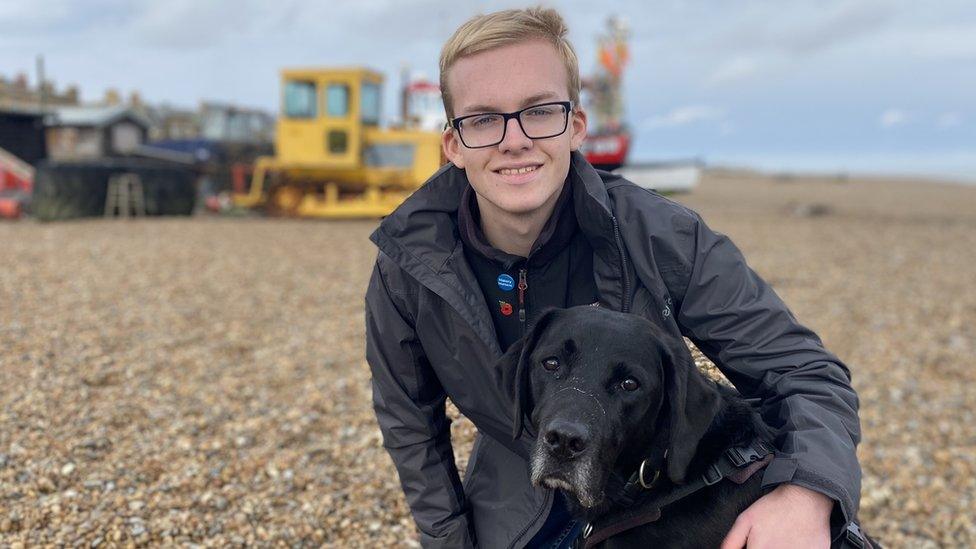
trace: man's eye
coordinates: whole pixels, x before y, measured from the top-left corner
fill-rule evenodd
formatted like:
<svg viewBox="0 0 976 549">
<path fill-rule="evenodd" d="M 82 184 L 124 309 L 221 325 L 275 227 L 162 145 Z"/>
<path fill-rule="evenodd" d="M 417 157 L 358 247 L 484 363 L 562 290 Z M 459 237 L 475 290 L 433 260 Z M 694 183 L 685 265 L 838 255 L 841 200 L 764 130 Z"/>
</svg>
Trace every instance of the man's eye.
<svg viewBox="0 0 976 549">
<path fill-rule="evenodd" d="M 498 117 L 492 116 L 482 116 L 471 119 L 471 125 L 481 127 L 491 125 L 498 121 Z"/>
<path fill-rule="evenodd" d="M 553 114 L 553 110 L 549 108 L 543 107 L 538 108 L 533 108 L 526 112 L 527 115 L 532 116 L 547 116 Z"/>
<path fill-rule="evenodd" d="M 621 382 L 621 388 L 626 391 L 630 392 L 635 390 L 639 388 L 639 383 L 632 378 L 628 378 Z"/>
<path fill-rule="evenodd" d="M 548 371 L 554 371 L 558 369 L 560 365 L 558 359 L 554 357 L 546 358 L 542 363 L 543 367 Z"/>
</svg>

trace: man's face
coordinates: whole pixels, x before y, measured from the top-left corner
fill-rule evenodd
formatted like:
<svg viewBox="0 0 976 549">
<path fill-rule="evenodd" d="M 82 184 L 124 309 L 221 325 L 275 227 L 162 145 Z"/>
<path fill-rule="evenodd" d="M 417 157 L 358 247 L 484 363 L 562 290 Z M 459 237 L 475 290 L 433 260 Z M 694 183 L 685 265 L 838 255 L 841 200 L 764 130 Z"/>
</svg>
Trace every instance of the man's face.
<svg viewBox="0 0 976 549">
<path fill-rule="evenodd" d="M 466 148 L 453 128 L 443 132 L 443 145 L 447 158 L 458 167 L 465 170 L 469 181 L 478 196 L 482 215 L 528 215 L 551 208 L 557 199 L 568 172 L 571 151 L 579 148 L 586 133 L 586 116 L 581 110 L 571 113 L 567 130 L 559 136 L 536 140 L 528 139 L 515 118 L 508 120 L 504 140 L 495 146 L 475 149 Z M 455 117 L 488 112 L 512 112 L 541 103 L 569 100 L 567 71 L 555 48 L 545 41 L 533 40 L 486 51 L 458 60 L 448 73 L 448 85 L 452 94 Z"/>
</svg>

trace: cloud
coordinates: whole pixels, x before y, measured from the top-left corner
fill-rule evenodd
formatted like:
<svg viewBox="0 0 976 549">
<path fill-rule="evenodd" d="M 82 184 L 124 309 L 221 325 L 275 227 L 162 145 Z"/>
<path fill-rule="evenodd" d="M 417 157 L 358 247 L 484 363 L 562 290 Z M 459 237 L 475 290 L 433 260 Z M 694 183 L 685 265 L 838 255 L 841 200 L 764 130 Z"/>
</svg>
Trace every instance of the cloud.
<svg viewBox="0 0 976 549">
<path fill-rule="evenodd" d="M 724 112 L 719 109 L 705 105 L 690 105 L 676 108 L 662 115 L 654 115 L 647 118 L 642 122 L 641 127 L 648 130 L 664 128 L 671 128 L 683 126 L 709 120 L 716 120 L 724 118 Z"/>
<path fill-rule="evenodd" d="M 937 126 L 942 129 L 954 128 L 962 125 L 963 119 L 962 115 L 957 112 L 947 112 L 940 115 L 937 120 Z"/>
<path fill-rule="evenodd" d="M 760 65 L 756 58 L 742 56 L 731 59 L 723 64 L 705 80 L 708 85 L 717 85 L 735 82 L 745 80 L 759 73 Z"/>
<path fill-rule="evenodd" d="M 883 27 L 894 14 L 891 8 L 880 2 L 868 2 L 856 4 L 849 4 L 832 13 L 828 13 L 826 17 L 805 28 L 785 29 L 775 36 L 784 47 L 796 54 L 806 54 L 834 47 L 840 43 L 854 41 Z"/>
<path fill-rule="evenodd" d="M 896 13 L 892 6 L 876 1 L 857 3 L 846 3 L 831 9 L 819 3 L 797 6 L 794 11 L 781 14 L 774 23 L 769 18 L 770 8 L 766 7 L 743 20 L 739 25 L 713 42 L 713 47 L 720 51 L 745 51 L 792 56 L 808 55 L 854 41 L 871 34 L 886 26 Z"/>
<path fill-rule="evenodd" d="M 900 51 L 903 58 L 910 58 L 930 60 L 965 61 L 976 61 L 976 42 L 973 38 L 976 33 L 976 23 L 964 23 L 957 23 L 934 25 L 921 28 L 896 28 L 882 33 L 863 50 L 869 53 L 885 54 L 894 51 Z"/>
<path fill-rule="evenodd" d="M 889 129 L 905 124 L 909 119 L 908 113 L 902 110 L 892 108 L 883 112 L 879 118 L 879 123 L 882 128 Z"/>
<path fill-rule="evenodd" d="M 798 63 L 818 54 L 825 54 L 855 47 L 884 31 L 896 13 L 890 6 L 874 1 L 856 4 L 845 3 L 836 8 L 818 4 L 798 5 L 795 10 L 782 13 L 774 19 L 770 19 L 770 6 L 741 16 L 737 24 L 733 23 L 732 29 L 709 42 L 706 49 L 723 61 L 704 81 L 707 87 L 751 80 L 756 80 L 758 76 L 795 68 Z"/>
<path fill-rule="evenodd" d="M 76 48 L 80 45 L 78 37 L 86 37 L 93 33 L 112 33 L 126 24 L 141 8 L 134 3 L 123 0 L 92 0 L 85 2 L 78 2 L 70 0 L 37 0 L 33 2 L 0 2 L 0 45 L 7 39 L 13 39 L 17 42 L 39 43 L 44 45 L 43 50 L 49 50 L 53 42 L 59 42 L 68 38 Z"/>
<path fill-rule="evenodd" d="M 197 2 L 193 0 L 171 0 L 146 5 L 133 19 L 130 29 L 134 41 L 149 47 L 176 50 L 194 50 L 214 46 L 247 33 L 257 25 L 264 25 L 276 16 L 251 0 L 241 0 L 233 5 L 220 2 Z"/>
</svg>

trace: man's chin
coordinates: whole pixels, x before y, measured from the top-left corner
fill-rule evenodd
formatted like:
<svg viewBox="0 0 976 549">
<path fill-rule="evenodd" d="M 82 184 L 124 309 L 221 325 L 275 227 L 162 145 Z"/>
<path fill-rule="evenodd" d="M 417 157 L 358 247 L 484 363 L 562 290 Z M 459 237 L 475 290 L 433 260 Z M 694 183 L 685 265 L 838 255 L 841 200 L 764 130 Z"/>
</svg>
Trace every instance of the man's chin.
<svg viewBox="0 0 976 549">
<path fill-rule="evenodd" d="M 552 186 L 537 180 L 525 185 L 509 185 L 495 186 L 484 180 L 473 186 L 475 191 L 480 197 L 478 202 L 483 218 L 487 211 L 501 213 L 511 216 L 528 216 L 547 209 L 551 212 L 548 206 L 554 206 L 562 187 Z"/>
<path fill-rule="evenodd" d="M 546 203 L 545 197 L 535 196 L 538 194 L 535 189 L 531 189 L 522 187 L 524 188 L 516 188 L 502 197 L 498 204 L 499 208 L 510 214 L 522 216 L 529 215 L 540 210 Z"/>
</svg>

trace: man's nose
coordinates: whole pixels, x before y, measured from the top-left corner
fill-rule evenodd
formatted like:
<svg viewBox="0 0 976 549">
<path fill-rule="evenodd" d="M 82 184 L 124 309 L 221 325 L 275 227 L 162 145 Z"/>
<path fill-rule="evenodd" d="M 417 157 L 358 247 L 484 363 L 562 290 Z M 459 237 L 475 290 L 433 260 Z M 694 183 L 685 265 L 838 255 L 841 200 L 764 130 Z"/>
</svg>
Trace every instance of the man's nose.
<svg viewBox="0 0 976 549">
<path fill-rule="evenodd" d="M 532 145 L 532 141 L 523 131 L 519 122 L 516 118 L 511 118 L 505 123 L 507 124 L 503 141 L 499 144 L 499 148 L 503 152 L 510 150 L 518 150 L 530 148 Z"/>
<path fill-rule="evenodd" d="M 578 422 L 561 419 L 556 419 L 551 422 L 543 435 L 543 439 L 548 449 L 553 456 L 563 460 L 570 460 L 574 458 L 585 450 L 590 437 L 589 429 L 584 425 Z"/>
</svg>

